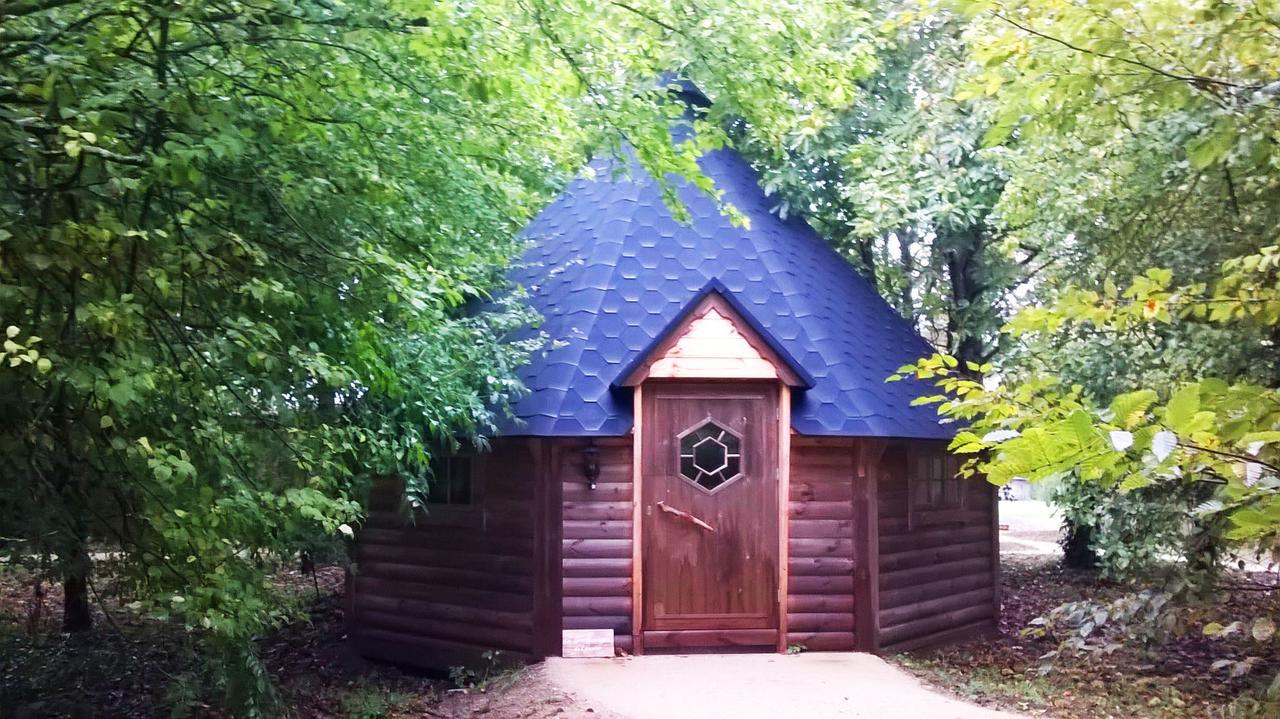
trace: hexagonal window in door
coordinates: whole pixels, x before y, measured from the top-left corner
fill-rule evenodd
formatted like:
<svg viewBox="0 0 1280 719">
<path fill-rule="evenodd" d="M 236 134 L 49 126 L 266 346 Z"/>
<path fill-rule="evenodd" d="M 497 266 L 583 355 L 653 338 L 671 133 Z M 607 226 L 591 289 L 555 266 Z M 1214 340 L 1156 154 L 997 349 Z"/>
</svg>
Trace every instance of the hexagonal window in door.
<svg viewBox="0 0 1280 719">
<path fill-rule="evenodd" d="M 713 491 L 741 476 L 741 437 L 710 418 L 679 434 L 679 459 L 680 475 L 685 479 L 708 491 Z"/>
</svg>

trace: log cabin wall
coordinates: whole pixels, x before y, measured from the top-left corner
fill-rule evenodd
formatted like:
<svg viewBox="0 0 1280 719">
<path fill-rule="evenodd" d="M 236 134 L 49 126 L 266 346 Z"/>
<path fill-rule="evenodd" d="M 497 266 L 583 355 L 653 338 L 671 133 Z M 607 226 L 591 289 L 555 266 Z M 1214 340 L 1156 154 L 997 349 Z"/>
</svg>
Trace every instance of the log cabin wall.
<svg viewBox="0 0 1280 719">
<path fill-rule="evenodd" d="M 980 478 L 945 480 L 939 486 L 938 477 L 952 477 L 961 460 L 945 453 L 945 443 L 913 442 L 890 445 L 882 456 L 878 486 L 879 566 L 878 648 L 883 651 L 904 651 L 954 640 L 995 629 L 999 608 L 999 575 L 998 532 L 995 488 Z"/>
<path fill-rule="evenodd" d="M 854 470 L 853 439 L 806 437 L 792 434 L 790 466 L 787 621 L 787 646 L 802 646 L 809 651 L 854 649 L 854 603 L 860 599 L 854 596 L 854 521 L 853 510 Z"/>
<path fill-rule="evenodd" d="M 589 489 L 582 470 L 582 450 L 589 445 L 586 439 L 555 440 L 552 476 L 561 491 L 562 524 L 561 555 L 563 577 L 562 592 L 563 629 L 613 629 L 616 649 L 632 652 L 632 605 L 633 474 L 631 437 L 596 439 L 593 445 L 599 449 L 600 474 L 595 490 Z"/>
<path fill-rule="evenodd" d="M 470 505 L 433 507 L 411 519 L 403 509 L 401 482 L 388 480 L 377 483 L 371 495 L 368 518 L 359 532 L 349 623 L 350 641 L 366 656 L 438 669 L 477 661 L 485 650 L 498 649 L 512 660 L 530 660 L 552 651 L 535 632 L 536 586 L 542 573 L 534 535 L 539 535 L 539 481 L 544 459 L 541 440 L 511 439 L 494 441 L 493 451 L 476 457 Z"/>
</svg>

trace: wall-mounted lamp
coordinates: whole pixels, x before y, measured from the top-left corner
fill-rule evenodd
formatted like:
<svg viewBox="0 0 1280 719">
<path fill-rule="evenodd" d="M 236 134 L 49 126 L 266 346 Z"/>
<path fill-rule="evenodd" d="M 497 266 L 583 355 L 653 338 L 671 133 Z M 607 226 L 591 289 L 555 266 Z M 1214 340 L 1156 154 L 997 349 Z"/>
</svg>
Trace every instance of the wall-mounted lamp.
<svg viewBox="0 0 1280 719">
<path fill-rule="evenodd" d="M 587 479 L 589 490 L 595 490 L 600 473 L 599 458 L 599 450 L 595 445 L 592 439 L 586 448 L 582 450 L 583 461 L 582 468 L 583 475 Z"/>
</svg>

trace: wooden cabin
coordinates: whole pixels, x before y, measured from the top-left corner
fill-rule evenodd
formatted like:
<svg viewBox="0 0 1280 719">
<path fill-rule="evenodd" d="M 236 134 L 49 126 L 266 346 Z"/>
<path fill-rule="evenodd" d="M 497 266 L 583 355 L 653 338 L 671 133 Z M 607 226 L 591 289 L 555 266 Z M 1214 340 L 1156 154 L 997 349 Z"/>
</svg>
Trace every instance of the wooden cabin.
<svg viewBox="0 0 1280 719">
<path fill-rule="evenodd" d="M 523 661 L 558 655 L 587 638 L 621 653 L 712 651 L 899 651 L 971 637 L 995 628 L 1000 606 L 996 491 L 985 481 L 955 478 L 959 461 L 945 450 L 952 432 L 929 406 L 910 406 L 928 387 L 909 381 L 886 384 L 886 376 L 932 350 L 847 262 L 801 220 L 775 215 L 752 167 L 731 148 L 703 155 L 700 166 L 749 223 L 736 225 L 704 193 L 680 188 L 692 221 L 682 224 L 664 205 L 658 185 L 637 168 L 618 174 L 612 161 L 597 160 L 527 227 L 530 249 L 512 277 L 545 320 L 540 328 L 553 342 L 522 371 L 528 390 L 487 452 L 440 458 L 427 510 L 406 516 L 397 485 L 378 486 L 359 536 L 350 594 L 350 639 L 365 656 L 437 668 L 465 663 L 492 649 Z"/>
</svg>

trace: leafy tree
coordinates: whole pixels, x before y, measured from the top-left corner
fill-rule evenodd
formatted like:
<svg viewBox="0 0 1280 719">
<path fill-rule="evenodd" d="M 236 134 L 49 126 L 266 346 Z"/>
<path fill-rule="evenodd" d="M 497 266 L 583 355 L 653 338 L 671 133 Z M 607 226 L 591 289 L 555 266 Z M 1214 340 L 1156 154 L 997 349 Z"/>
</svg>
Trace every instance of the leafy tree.
<svg viewBox="0 0 1280 719">
<path fill-rule="evenodd" d="M 332 536 L 359 517 L 359 476 L 423 467 L 430 437 L 482 432 L 513 387 L 509 370 L 527 348 L 500 343 L 503 334 L 526 317 L 513 305 L 467 317 L 463 305 L 494 288 L 520 222 L 542 189 L 576 158 L 581 135 L 571 106 L 557 100 L 564 78 L 551 74 L 535 85 L 508 56 L 514 38 L 493 33 L 483 15 L 427 6 L 410 15 L 383 4 L 86 2 L 4 4 L 0 122 L 0 308 L 7 330 L 3 387 L 4 521 L 37 552 L 56 555 L 65 586 L 65 630 L 89 628 L 90 541 L 124 549 L 124 578 L 143 609 L 179 617 L 204 635 L 228 672 L 233 702 L 252 705 L 268 688 L 248 639 L 284 614 L 261 575 L 269 561 L 318 533 Z"/>
<path fill-rule="evenodd" d="M 841 3 L 734 3 L 708 13 L 696 3 L 559 1 L 438 3 L 413 0 L 146 2 L 138 0 L 5 0 L 0 5 L 0 320 L 6 334 L 1 360 L 0 519 L 26 552 L 55 558 L 66 592 L 64 628 L 79 631 L 91 625 L 92 542 L 122 553 L 120 580 L 141 610 L 183 621 L 200 638 L 232 706 L 260 712 L 271 691 L 250 639 L 287 612 L 263 576 L 276 561 L 321 536 L 335 536 L 359 520 L 362 482 L 381 473 L 424 478 L 432 444 L 466 436 L 481 444 L 507 398 L 520 391 L 512 370 L 538 342 L 505 342 L 513 328 L 535 322 L 501 281 L 525 220 L 591 150 L 630 147 L 655 177 L 682 174 L 712 191 L 693 161 L 698 149 L 721 141 L 716 116 L 737 107 L 761 138 L 783 138 L 817 106 L 848 95 L 848 71 L 865 65 L 857 15 L 845 19 Z M 673 147 L 667 126 L 674 112 L 654 78 L 672 68 L 693 74 L 720 101 L 697 145 Z"/>
<path fill-rule="evenodd" d="M 1036 283 L 1034 299 L 1052 303 L 1058 293 L 1082 285 L 1101 292 L 1106 282 L 1121 284 L 1153 267 L 1169 268 L 1180 283 L 1211 282 L 1221 275 L 1222 262 L 1272 245 L 1277 203 L 1272 137 L 1276 130 L 1271 69 L 1276 8 L 1273 3 L 1223 3 L 1201 8 L 1172 3 L 1139 6 L 1122 2 L 1093 2 L 1086 4 L 965 2 L 961 8 L 975 15 L 967 30 L 973 57 L 984 69 L 971 82 L 971 91 L 991 93 L 997 107 L 988 144 L 1013 139 L 1001 163 L 1010 178 L 995 214 L 1019 242 L 1039 241 L 1060 257 Z M 1280 380 L 1272 335 L 1245 328 L 1197 323 L 1160 323 L 1110 335 L 1072 326 L 1028 350 L 1064 364 L 1054 368 L 1101 396 L 1201 373 L 1274 385 Z"/>
<path fill-rule="evenodd" d="M 1275 3 L 1030 2 L 949 2 L 971 19 L 965 31 L 971 58 L 982 69 L 967 81 L 968 92 L 990 96 L 994 119 L 983 142 L 1008 148 L 1000 164 L 1008 179 L 992 215 L 1014 240 L 1039 242 L 1059 260 L 1028 287 L 1021 312 L 1005 327 L 1012 353 L 990 365 L 970 367 L 989 375 L 984 383 L 957 374 L 960 362 L 940 355 L 903 369 L 940 382 L 942 412 L 972 423 L 956 440 L 956 450 L 975 454 L 971 466 L 1000 484 L 1016 476 L 1067 479 L 1079 511 L 1094 506 L 1111 526 L 1127 523 L 1137 531 L 1105 538 L 1101 547 L 1108 570 L 1146 569 L 1173 549 L 1187 556 L 1168 588 L 1177 591 L 1213 588 L 1225 548 L 1277 559 L 1280 417 L 1276 344 L 1280 334 L 1280 282 L 1274 236 L 1277 203 L 1275 34 L 1280 12 Z M 1158 597 L 1122 614 L 1167 617 Z M 1065 612 L 1084 637 L 1094 614 L 1076 609 Z M 1266 617 L 1256 621 L 1258 641 L 1273 641 L 1275 623 Z M 1126 515 L 1129 502 L 1146 508 Z"/>
<path fill-rule="evenodd" d="M 1006 179 L 998 160 L 1004 148 L 983 148 L 982 140 L 990 124 L 990 106 L 985 97 L 966 96 L 959 86 L 972 74 L 961 35 L 965 23 L 950 15 L 924 16 L 892 6 L 882 13 L 876 72 L 860 83 L 860 91 L 848 108 L 822 114 L 796 134 L 784 162 L 767 162 L 767 189 L 780 192 L 780 211 L 802 213 L 827 235 L 903 314 L 915 320 L 930 339 L 967 361 L 984 362 L 994 357 L 1010 290 L 1018 285 L 1037 253 L 1006 243 L 1006 230 L 990 220 Z"/>
<path fill-rule="evenodd" d="M 951 95 L 986 108 L 985 155 L 1006 181 L 986 221 L 1004 233 L 1004 246 L 1035 261 L 1017 294 L 1003 298 L 1006 307 L 1051 302 L 1081 286 L 1101 292 L 1153 267 L 1169 268 L 1181 283 L 1214 283 L 1225 260 L 1258 251 L 1272 242 L 1276 185 L 1260 142 L 1274 124 L 1265 104 L 1266 47 L 1257 41 L 1273 26 L 1274 14 L 1267 4 L 1201 10 L 1174 5 L 1137 6 L 1127 3 L 947 2 L 970 18 L 963 29 L 968 52 Z M 1131 324 L 1122 331 L 1088 322 L 1066 322 L 1049 332 L 1029 333 L 1002 342 L 1007 354 L 997 359 L 1004 377 L 1055 375 L 1103 405 L 1124 392 L 1206 376 L 1276 385 L 1275 330 L 1229 323 L 1163 322 Z M 1142 514 L 1148 538 L 1185 536 L 1183 516 L 1199 494 L 1137 492 L 1119 501 L 1098 502 L 1100 492 L 1073 474 L 1063 477 L 1054 496 L 1068 516 L 1091 524 L 1068 522 L 1070 550 L 1088 544 L 1118 557 L 1140 545 L 1115 530 Z M 1151 538 L 1142 554 L 1151 560 L 1171 547 Z M 1126 572 L 1150 565 L 1146 561 L 1129 564 Z M 947 91 L 934 84 L 921 94 Z"/>
</svg>

